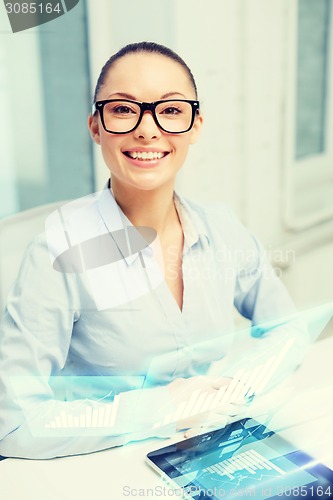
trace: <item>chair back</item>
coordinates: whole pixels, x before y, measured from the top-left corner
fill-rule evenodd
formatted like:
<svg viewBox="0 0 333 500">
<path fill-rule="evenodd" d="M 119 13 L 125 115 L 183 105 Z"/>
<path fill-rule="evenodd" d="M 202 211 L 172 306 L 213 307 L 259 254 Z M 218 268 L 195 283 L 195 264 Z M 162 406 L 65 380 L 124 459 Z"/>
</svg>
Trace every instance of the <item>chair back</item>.
<svg viewBox="0 0 333 500">
<path fill-rule="evenodd" d="M 34 237 L 45 230 L 44 226 L 47 216 L 66 202 L 62 201 L 44 205 L 17 213 L 4 219 L 0 220 L 0 318 L 6 303 L 7 296 L 17 276 L 25 249 Z"/>
</svg>

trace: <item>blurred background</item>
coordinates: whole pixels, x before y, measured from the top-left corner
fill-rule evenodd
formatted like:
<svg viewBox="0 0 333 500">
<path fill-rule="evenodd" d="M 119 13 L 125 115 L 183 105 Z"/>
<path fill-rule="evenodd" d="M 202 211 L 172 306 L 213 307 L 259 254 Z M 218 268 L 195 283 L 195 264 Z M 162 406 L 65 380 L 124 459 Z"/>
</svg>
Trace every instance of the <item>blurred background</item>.
<svg viewBox="0 0 333 500">
<path fill-rule="evenodd" d="M 88 133 L 87 118 L 91 108 L 94 87 L 101 68 L 110 55 L 129 42 L 151 40 L 170 46 L 184 58 L 196 77 L 205 125 L 201 140 L 192 148 L 189 158 L 178 179 L 178 189 L 182 194 L 200 201 L 224 201 L 231 205 L 241 219 L 265 244 L 273 263 L 299 306 L 313 306 L 333 299 L 333 0 L 183 0 L 80 0 L 79 5 L 62 17 L 36 28 L 13 34 L 2 1 L 0 11 L 0 218 L 49 202 L 79 197 L 103 188 L 108 175 L 98 148 L 93 144 Z"/>
</svg>

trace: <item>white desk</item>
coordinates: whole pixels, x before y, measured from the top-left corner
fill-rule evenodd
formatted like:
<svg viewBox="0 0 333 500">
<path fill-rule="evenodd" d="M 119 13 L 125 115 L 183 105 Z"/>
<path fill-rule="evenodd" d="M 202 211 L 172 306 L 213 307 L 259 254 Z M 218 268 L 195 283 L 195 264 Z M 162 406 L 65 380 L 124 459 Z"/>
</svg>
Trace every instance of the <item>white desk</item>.
<svg viewBox="0 0 333 500">
<path fill-rule="evenodd" d="M 0 499 L 7 500 L 119 500 L 129 498 L 175 498 L 169 488 L 145 462 L 145 456 L 148 451 L 167 445 L 171 440 L 150 440 L 88 455 L 43 461 L 35 460 L 8 459 L 0 462 Z M 329 337 L 313 345 L 301 367 L 293 376 L 291 380 L 294 390 L 287 404 L 280 408 L 272 420 L 270 427 L 277 428 L 288 427 L 280 433 L 296 445 L 305 449 L 332 469 L 333 467 L 333 337 Z M 166 488 L 166 495 L 154 495 L 146 489 Z M 145 496 L 139 494 L 140 487 L 144 490 Z"/>
</svg>

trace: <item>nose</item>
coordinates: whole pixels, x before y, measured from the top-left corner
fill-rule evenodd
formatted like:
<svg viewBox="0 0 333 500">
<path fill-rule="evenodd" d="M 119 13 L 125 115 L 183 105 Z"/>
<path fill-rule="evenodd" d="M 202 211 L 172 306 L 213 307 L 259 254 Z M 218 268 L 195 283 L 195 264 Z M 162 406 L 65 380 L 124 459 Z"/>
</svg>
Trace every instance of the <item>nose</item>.
<svg viewBox="0 0 333 500">
<path fill-rule="evenodd" d="M 138 126 L 135 130 L 134 133 L 137 138 L 149 140 L 159 138 L 161 135 L 161 130 L 157 125 L 155 121 L 151 111 L 146 110 L 143 114 L 142 118 Z"/>
</svg>

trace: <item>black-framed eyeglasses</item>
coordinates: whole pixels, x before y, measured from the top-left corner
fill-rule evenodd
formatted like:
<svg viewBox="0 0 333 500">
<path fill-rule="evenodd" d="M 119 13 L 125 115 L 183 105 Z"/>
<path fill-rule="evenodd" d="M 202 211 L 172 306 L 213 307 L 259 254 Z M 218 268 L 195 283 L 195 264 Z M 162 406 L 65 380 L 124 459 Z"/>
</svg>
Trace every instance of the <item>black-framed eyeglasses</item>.
<svg viewBox="0 0 333 500">
<path fill-rule="evenodd" d="M 137 128 L 141 121 L 145 111 L 150 111 L 157 126 L 164 132 L 178 134 L 184 133 L 188 131 L 192 128 L 196 114 L 199 113 L 199 101 L 195 100 L 172 99 L 168 100 L 161 100 L 149 103 L 125 99 L 111 99 L 107 100 L 96 101 L 92 108 L 92 113 L 99 112 L 102 124 L 106 132 L 117 134 L 123 134 L 131 132 Z"/>
</svg>

